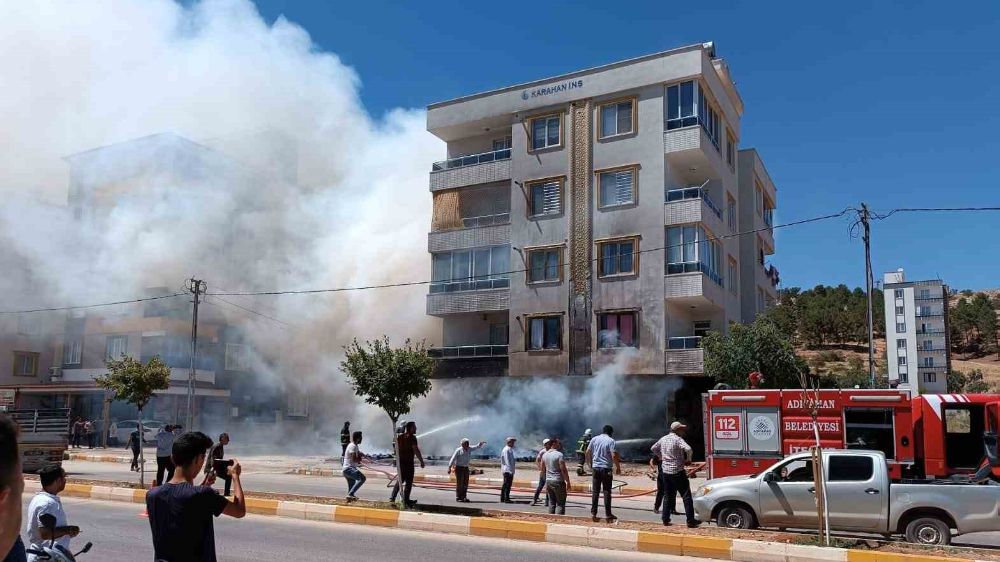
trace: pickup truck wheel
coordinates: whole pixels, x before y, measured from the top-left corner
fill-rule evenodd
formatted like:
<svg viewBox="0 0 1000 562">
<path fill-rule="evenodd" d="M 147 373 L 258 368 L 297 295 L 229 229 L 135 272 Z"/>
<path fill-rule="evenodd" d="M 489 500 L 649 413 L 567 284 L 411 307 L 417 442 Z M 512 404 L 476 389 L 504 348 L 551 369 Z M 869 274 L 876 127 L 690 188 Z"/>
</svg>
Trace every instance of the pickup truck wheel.
<svg viewBox="0 0 1000 562">
<path fill-rule="evenodd" d="M 717 524 L 721 527 L 740 529 L 749 529 L 754 527 L 754 520 L 752 514 L 745 508 L 738 506 L 727 506 L 720 510 L 717 517 Z"/>
<path fill-rule="evenodd" d="M 905 535 L 907 541 L 913 543 L 925 545 L 946 545 L 950 544 L 951 536 L 949 526 L 939 519 L 932 517 L 922 517 L 912 521 L 906 526 Z"/>
</svg>

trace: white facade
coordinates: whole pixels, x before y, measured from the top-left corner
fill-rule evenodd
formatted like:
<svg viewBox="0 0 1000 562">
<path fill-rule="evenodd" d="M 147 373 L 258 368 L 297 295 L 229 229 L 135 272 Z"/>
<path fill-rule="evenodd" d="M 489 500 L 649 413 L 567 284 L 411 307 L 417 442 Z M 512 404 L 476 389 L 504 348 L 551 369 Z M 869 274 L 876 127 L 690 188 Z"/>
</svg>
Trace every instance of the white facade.
<svg viewBox="0 0 1000 562">
<path fill-rule="evenodd" d="M 917 281 L 906 282 L 903 269 L 884 275 L 884 287 L 886 338 L 886 350 L 889 384 L 911 390 L 913 394 L 947 392 L 947 375 L 950 369 L 950 350 L 948 332 L 947 287 L 939 280 Z"/>
</svg>

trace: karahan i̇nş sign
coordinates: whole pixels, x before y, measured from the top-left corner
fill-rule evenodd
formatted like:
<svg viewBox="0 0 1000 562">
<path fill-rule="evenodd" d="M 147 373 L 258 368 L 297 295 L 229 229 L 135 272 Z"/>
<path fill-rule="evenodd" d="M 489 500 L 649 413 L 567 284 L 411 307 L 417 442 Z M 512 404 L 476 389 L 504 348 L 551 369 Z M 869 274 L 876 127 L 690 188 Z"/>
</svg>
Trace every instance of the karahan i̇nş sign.
<svg viewBox="0 0 1000 562">
<path fill-rule="evenodd" d="M 573 81 L 569 81 L 561 83 L 528 90 L 523 90 L 521 96 L 523 100 L 528 100 L 532 98 L 547 96 L 552 94 L 559 93 L 583 87 L 583 79 Z"/>
</svg>

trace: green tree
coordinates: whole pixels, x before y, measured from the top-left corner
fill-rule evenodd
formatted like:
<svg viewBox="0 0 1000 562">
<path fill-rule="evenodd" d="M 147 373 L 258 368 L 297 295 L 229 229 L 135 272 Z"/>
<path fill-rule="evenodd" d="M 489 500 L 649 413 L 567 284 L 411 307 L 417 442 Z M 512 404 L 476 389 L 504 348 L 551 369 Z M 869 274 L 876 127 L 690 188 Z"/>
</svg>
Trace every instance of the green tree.
<svg viewBox="0 0 1000 562">
<path fill-rule="evenodd" d="M 954 393 L 977 394 L 992 393 L 992 386 L 984 380 L 982 369 L 974 369 L 967 374 L 960 371 L 954 370 L 949 373 L 947 379 L 948 393 Z"/>
<path fill-rule="evenodd" d="M 794 388 L 800 385 L 800 373 L 809 371 L 805 361 L 796 354 L 789 338 L 767 316 L 761 316 L 751 324 L 731 324 L 728 335 L 712 332 L 701 341 L 704 352 L 704 373 L 719 382 L 728 384 L 735 388 L 747 388 L 749 374 L 754 371 L 760 371 L 765 377 L 764 386 L 772 388 Z"/>
<path fill-rule="evenodd" d="M 393 430 L 393 449 L 396 450 L 395 429 L 400 417 L 410 412 L 413 399 L 427 395 L 432 386 L 430 378 L 436 362 L 428 356 L 423 343 L 414 344 L 408 339 L 401 348 L 393 348 L 390 344 L 388 337 L 384 336 L 380 339 L 365 342 L 364 347 L 355 339 L 350 345 L 345 347 L 345 358 L 341 363 L 341 367 L 356 394 L 367 403 L 381 408 L 390 419 Z"/>
<path fill-rule="evenodd" d="M 143 434 L 143 410 L 156 391 L 168 389 L 169 385 L 170 368 L 156 355 L 145 364 L 127 355 L 119 359 L 111 359 L 106 362 L 108 373 L 95 378 L 97 385 L 113 393 L 113 399 L 127 402 L 137 407 L 139 424 L 138 429 L 141 441 Z M 140 486 L 144 486 L 144 461 L 143 450 L 140 445 Z"/>
</svg>

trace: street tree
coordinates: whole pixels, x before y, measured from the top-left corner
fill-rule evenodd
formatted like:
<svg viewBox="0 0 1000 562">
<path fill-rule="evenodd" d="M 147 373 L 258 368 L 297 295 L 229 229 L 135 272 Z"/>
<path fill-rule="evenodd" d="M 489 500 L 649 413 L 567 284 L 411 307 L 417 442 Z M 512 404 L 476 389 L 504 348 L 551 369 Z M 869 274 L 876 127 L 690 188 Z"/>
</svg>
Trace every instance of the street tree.
<svg viewBox="0 0 1000 562">
<path fill-rule="evenodd" d="M 747 388 L 749 374 L 754 371 L 761 372 L 765 376 L 764 386 L 775 388 L 789 388 L 799 386 L 801 373 L 808 372 L 808 367 L 803 359 L 797 355 L 789 338 L 767 317 L 761 316 L 751 324 L 732 324 L 727 336 L 714 331 L 701 340 L 704 351 L 704 373 L 719 382 L 728 384 L 734 388 Z"/>
<path fill-rule="evenodd" d="M 382 409 L 391 421 L 394 455 L 397 460 L 395 429 L 400 417 L 411 412 L 411 403 L 416 398 L 426 396 L 432 387 L 430 377 L 434 368 L 434 360 L 428 356 L 423 343 L 414 343 L 407 339 L 401 348 L 393 348 L 387 336 L 367 342 L 362 345 L 355 339 L 350 345 L 345 347 L 345 357 L 340 366 L 356 394 L 370 404 Z"/>
<path fill-rule="evenodd" d="M 138 410 L 138 430 L 140 438 L 140 486 L 144 486 L 144 458 L 141 443 L 143 436 L 143 410 L 156 391 L 168 389 L 169 385 L 170 368 L 157 356 L 152 357 L 146 364 L 126 355 L 118 359 L 109 359 L 106 363 L 109 372 L 94 379 L 97 385 L 113 394 L 113 399 L 127 402 L 136 406 Z"/>
<path fill-rule="evenodd" d="M 949 393 L 964 394 L 977 394 L 992 393 L 992 388 L 990 383 L 984 380 L 982 369 L 974 369 L 967 374 L 957 370 L 952 370 L 947 377 L 947 387 Z"/>
</svg>

